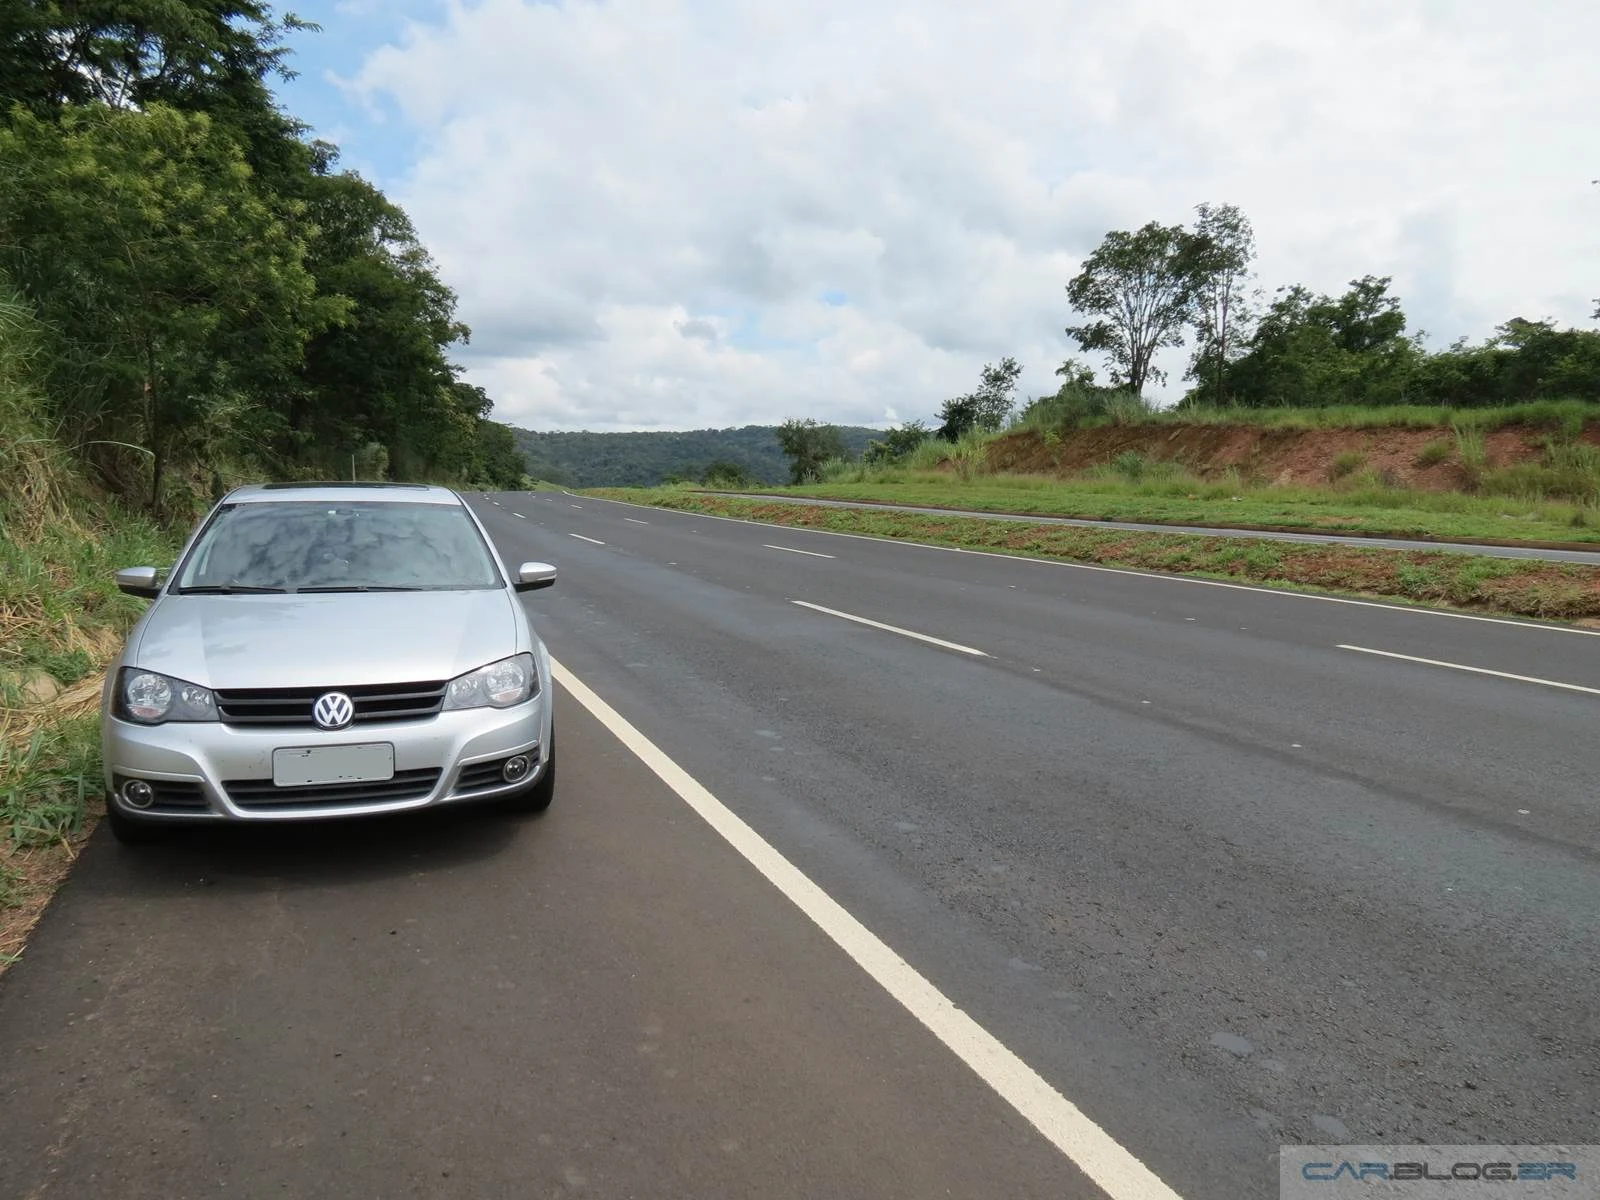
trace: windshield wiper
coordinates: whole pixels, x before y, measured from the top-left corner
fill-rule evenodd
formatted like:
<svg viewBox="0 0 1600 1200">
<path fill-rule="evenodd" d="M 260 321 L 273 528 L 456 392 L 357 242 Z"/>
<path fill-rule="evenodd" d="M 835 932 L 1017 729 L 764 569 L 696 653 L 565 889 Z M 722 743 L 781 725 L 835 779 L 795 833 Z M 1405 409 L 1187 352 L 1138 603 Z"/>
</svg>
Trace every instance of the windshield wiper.
<svg viewBox="0 0 1600 1200">
<path fill-rule="evenodd" d="M 280 587 L 237 584 L 227 584 L 225 585 L 206 585 L 185 587 L 177 589 L 179 595 L 221 595 L 244 594 L 287 594 L 291 589 Z"/>
<path fill-rule="evenodd" d="M 342 585 L 338 586 L 325 586 L 301 587 L 295 590 L 300 594 L 313 593 L 354 593 L 377 592 L 404 592 L 425 590 L 419 587 L 395 585 Z"/>
</svg>

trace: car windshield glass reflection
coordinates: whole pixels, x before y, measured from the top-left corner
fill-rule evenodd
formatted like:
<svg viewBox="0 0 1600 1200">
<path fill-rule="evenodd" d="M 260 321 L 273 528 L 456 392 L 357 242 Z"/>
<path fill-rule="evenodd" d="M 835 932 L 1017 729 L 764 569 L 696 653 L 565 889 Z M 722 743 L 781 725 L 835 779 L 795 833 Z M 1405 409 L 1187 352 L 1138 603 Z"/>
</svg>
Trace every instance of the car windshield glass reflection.
<svg viewBox="0 0 1600 1200">
<path fill-rule="evenodd" d="M 499 574 L 483 540 L 464 509 L 457 506 L 392 502 L 335 504 L 297 501 L 235 504 L 221 510 L 183 565 L 176 590 L 189 594 L 241 594 L 266 592 L 432 590 L 486 589 L 500 585 Z"/>
</svg>

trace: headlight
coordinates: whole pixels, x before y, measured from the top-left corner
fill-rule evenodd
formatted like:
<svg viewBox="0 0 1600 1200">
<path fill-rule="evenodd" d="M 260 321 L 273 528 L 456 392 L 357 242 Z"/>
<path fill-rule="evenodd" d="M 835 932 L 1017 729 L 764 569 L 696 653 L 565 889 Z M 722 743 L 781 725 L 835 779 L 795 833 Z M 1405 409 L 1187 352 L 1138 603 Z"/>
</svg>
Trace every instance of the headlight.
<svg viewBox="0 0 1600 1200">
<path fill-rule="evenodd" d="M 503 708 L 523 702 L 539 692 L 539 682 L 531 654 L 524 653 L 501 660 L 457 677 L 448 684 L 443 708 L 447 711 L 487 706 Z"/>
<path fill-rule="evenodd" d="M 209 689 L 157 673 L 124 668 L 117 689 L 118 715 L 125 719 L 145 724 L 158 724 L 170 721 L 196 722 L 218 720 L 214 695 Z"/>
</svg>

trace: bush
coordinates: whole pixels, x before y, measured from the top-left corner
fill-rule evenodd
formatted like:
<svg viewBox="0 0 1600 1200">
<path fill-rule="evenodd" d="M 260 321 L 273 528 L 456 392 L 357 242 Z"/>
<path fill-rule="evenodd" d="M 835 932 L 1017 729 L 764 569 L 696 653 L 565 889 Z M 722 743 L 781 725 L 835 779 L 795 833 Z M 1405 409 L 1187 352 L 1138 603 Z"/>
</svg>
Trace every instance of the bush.
<svg viewBox="0 0 1600 1200">
<path fill-rule="evenodd" d="M 1330 480 L 1335 482 L 1348 476 L 1363 466 L 1366 462 L 1366 456 L 1363 452 L 1352 450 L 1340 451 L 1333 459 L 1328 468 L 1328 476 Z"/>
<path fill-rule="evenodd" d="M 1414 460 L 1414 465 L 1419 469 L 1433 466 L 1443 462 L 1449 457 L 1452 451 L 1452 443 L 1447 439 L 1433 439 L 1425 444 Z"/>
<path fill-rule="evenodd" d="M 1146 473 L 1147 463 L 1143 456 L 1136 451 L 1126 450 L 1113 457 L 1110 465 L 1117 474 L 1131 482 L 1138 482 Z"/>
</svg>

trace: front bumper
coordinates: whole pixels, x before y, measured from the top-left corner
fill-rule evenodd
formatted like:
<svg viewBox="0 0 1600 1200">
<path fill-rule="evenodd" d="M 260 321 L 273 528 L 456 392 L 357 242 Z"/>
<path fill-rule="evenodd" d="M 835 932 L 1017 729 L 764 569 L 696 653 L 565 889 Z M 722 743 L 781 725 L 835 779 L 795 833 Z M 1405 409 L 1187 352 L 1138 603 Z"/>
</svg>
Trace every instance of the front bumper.
<svg viewBox="0 0 1600 1200">
<path fill-rule="evenodd" d="M 130 817 L 154 822 L 265 822 L 322 819 L 399 812 L 499 797 L 529 786 L 545 772 L 551 751 L 544 694 L 505 710 L 485 708 L 439 713 L 421 720 L 357 725 L 333 733 L 310 727 L 239 727 L 218 722 L 139 725 L 107 715 L 102 722 L 102 744 L 107 803 Z M 280 788 L 272 786 L 274 749 L 386 742 L 394 747 L 394 779 L 383 783 Z M 142 779 L 153 786 L 156 802 L 146 809 L 128 805 L 118 793 L 124 781 Z M 517 754 L 537 758 L 534 769 L 510 784 L 499 778 L 496 764 Z"/>
</svg>

